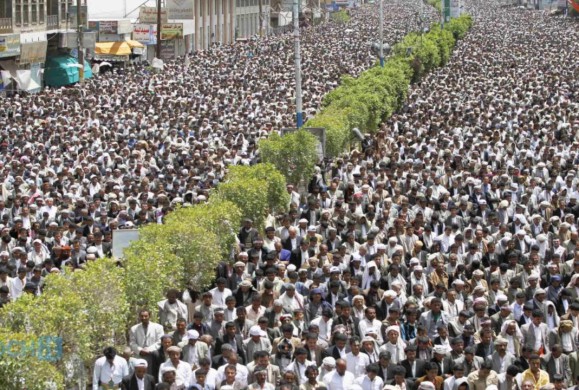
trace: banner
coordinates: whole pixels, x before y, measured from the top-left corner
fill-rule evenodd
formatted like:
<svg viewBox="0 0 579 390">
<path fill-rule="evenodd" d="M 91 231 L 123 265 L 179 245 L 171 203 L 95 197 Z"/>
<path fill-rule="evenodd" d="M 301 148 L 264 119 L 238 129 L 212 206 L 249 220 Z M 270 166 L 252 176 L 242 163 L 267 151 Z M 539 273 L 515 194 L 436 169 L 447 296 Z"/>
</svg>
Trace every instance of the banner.
<svg viewBox="0 0 579 390">
<path fill-rule="evenodd" d="M 20 54 L 20 38 L 18 34 L 13 34 L 7 35 L 0 36 L 0 58 L 16 56 Z"/>
<path fill-rule="evenodd" d="M 117 259 L 124 258 L 124 249 L 128 247 L 130 243 L 139 239 L 139 230 L 135 229 L 119 229 L 113 230 L 112 243 L 112 256 Z"/>
<path fill-rule="evenodd" d="M 194 11 L 193 0 L 166 0 L 166 6 L 169 19 L 194 19 Z"/>
<path fill-rule="evenodd" d="M 99 32 L 99 22 L 97 21 L 89 21 L 88 24 L 87 31 L 98 32 Z"/>
<path fill-rule="evenodd" d="M 48 42 L 46 33 L 39 33 L 26 33 L 20 35 L 20 64 L 43 63 L 45 62 Z"/>
<path fill-rule="evenodd" d="M 171 40 L 183 38 L 183 23 L 169 23 L 161 25 L 161 40 Z"/>
<path fill-rule="evenodd" d="M 139 11 L 139 22 L 143 24 L 157 24 L 157 7 L 141 7 Z M 168 23 L 167 10 L 162 8 L 161 11 L 161 23 Z"/>
<path fill-rule="evenodd" d="M 166 41 L 162 41 L 161 46 L 161 59 L 166 60 L 172 59 L 175 58 L 175 49 L 176 45 L 174 40 L 170 40 Z"/>
<path fill-rule="evenodd" d="M 114 20 L 110 20 L 108 21 L 99 21 L 98 24 L 99 33 L 102 34 L 117 34 L 118 32 L 118 22 Z"/>
<path fill-rule="evenodd" d="M 157 32 L 156 25 L 152 24 L 135 24 L 133 30 L 132 39 L 139 42 L 146 44 L 156 44 L 156 34 Z"/>
<path fill-rule="evenodd" d="M 44 63 L 46 58 L 47 45 L 47 41 L 36 42 L 26 43 L 21 45 L 20 64 L 40 63 Z"/>
</svg>

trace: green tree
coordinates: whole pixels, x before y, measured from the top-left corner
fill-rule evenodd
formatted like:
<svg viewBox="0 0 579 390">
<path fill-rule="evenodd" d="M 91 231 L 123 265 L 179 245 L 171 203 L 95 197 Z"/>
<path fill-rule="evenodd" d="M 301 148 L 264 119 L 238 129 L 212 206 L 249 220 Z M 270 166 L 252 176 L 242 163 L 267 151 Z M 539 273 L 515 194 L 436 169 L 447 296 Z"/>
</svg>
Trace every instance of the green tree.
<svg viewBox="0 0 579 390">
<path fill-rule="evenodd" d="M 306 123 L 306 127 L 325 127 L 327 136 L 326 151 L 329 156 L 336 157 L 346 149 L 351 139 L 352 129 L 356 127 L 365 132 L 375 132 L 380 122 L 385 120 L 402 107 L 407 95 L 410 83 L 419 81 L 427 72 L 447 63 L 457 39 L 463 38 L 472 24 L 471 16 L 465 15 L 451 20 L 442 30 L 436 23 L 429 32 L 424 34 L 411 33 L 395 46 L 390 57 L 383 68 L 376 66 L 364 72 L 357 78 L 343 76 L 339 87 L 327 94 L 322 103 L 323 109 Z"/>
<path fill-rule="evenodd" d="M 220 255 L 222 259 L 227 259 L 231 253 L 231 249 L 236 242 L 236 233 L 237 229 L 241 224 L 242 214 L 240 209 L 232 202 L 221 199 L 215 196 L 210 196 L 209 202 L 198 204 L 193 207 L 183 208 L 169 215 L 168 219 L 172 221 L 177 220 L 197 226 L 216 235 L 218 239 L 220 248 Z"/>
<path fill-rule="evenodd" d="M 16 332 L 4 328 L 0 328 L 0 347 L 2 354 L 0 357 L 0 388 L 4 390 L 59 390 L 64 389 L 64 379 L 56 364 L 46 359 L 42 356 L 43 348 L 39 348 L 39 339 L 33 335 L 28 333 Z"/>
<path fill-rule="evenodd" d="M 259 142 L 259 149 L 262 162 L 273 164 L 279 172 L 284 175 L 288 183 L 298 185 L 303 180 L 308 181 L 314 172 L 315 165 L 318 160 L 317 147 L 318 143 L 317 138 L 305 130 L 301 129 L 300 130 L 287 134 L 282 137 L 276 133 L 272 133 L 268 139 Z"/>
<path fill-rule="evenodd" d="M 242 218 L 249 218 L 253 220 L 255 225 L 258 229 L 263 227 L 268 209 L 268 185 L 266 181 L 255 178 L 249 178 L 242 180 L 231 180 L 221 184 L 217 187 L 217 192 L 213 195 L 219 199 L 234 203 L 241 212 Z"/>
<path fill-rule="evenodd" d="M 125 281 L 127 299 L 130 311 L 129 324 L 136 321 L 138 311 L 143 308 L 151 309 L 152 320 L 157 320 L 156 303 L 162 299 L 168 286 L 178 288 L 183 280 L 183 265 L 176 253 L 171 241 L 165 239 L 167 235 L 163 225 L 151 224 L 140 229 L 140 235 L 139 240 L 133 242 L 125 251 L 125 259 L 123 263 L 125 273 L 124 277 Z"/>
<path fill-rule="evenodd" d="M 332 13 L 331 16 L 332 20 L 340 24 L 348 23 L 351 19 L 351 18 L 347 11 L 345 10 L 340 10 L 340 11 Z"/>
<path fill-rule="evenodd" d="M 125 345 L 127 341 L 125 336 L 127 319 L 129 306 L 125 292 L 125 285 L 124 270 L 118 267 L 114 262 L 104 259 L 100 261 L 92 261 L 87 263 L 83 271 L 74 272 L 70 278 L 72 288 L 84 303 L 84 311 L 90 320 L 85 325 L 90 335 L 89 352 L 91 356 L 98 356 L 106 345 Z M 48 289 L 43 292 L 46 294 L 60 294 L 55 285 L 49 285 Z"/>
<path fill-rule="evenodd" d="M 290 197 L 286 189 L 286 181 L 284 176 L 277 170 L 273 164 L 267 163 L 261 163 L 251 166 L 239 165 L 229 167 L 227 175 L 227 181 L 257 179 L 265 182 L 268 187 L 267 196 L 269 209 L 273 212 L 282 212 L 287 211 L 290 200 Z"/>
</svg>

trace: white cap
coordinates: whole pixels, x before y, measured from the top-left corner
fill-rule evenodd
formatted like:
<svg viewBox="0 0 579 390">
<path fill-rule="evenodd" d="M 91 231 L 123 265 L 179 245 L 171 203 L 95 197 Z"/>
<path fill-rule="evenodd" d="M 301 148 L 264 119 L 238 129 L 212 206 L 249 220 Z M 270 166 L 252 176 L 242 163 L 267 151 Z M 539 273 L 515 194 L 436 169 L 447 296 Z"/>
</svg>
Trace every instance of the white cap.
<svg viewBox="0 0 579 390">
<path fill-rule="evenodd" d="M 192 340 L 196 340 L 199 339 L 200 336 L 198 331 L 194 330 L 189 330 L 188 329 L 187 334 L 188 339 Z"/>
<path fill-rule="evenodd" d="M 249 333 L 250 336 L 254 336 L 265 337 L 266 335 L 266 333 L 257 325 L 255 325 L 250 328 Z"/>
<path fill-rule="evenodd" d="M 419 385 L 418 390 L 436 390 L 436 389 L 435 385 L 431 382 L 427 381 L 424 381 Z"/>
<path fill-rule="evenodd" d="M 148 362 L 146 360 L 142 359 L 136 359 L 136 360 L 134 364 L 135 367 L 148 367 Z"/>
</svg>

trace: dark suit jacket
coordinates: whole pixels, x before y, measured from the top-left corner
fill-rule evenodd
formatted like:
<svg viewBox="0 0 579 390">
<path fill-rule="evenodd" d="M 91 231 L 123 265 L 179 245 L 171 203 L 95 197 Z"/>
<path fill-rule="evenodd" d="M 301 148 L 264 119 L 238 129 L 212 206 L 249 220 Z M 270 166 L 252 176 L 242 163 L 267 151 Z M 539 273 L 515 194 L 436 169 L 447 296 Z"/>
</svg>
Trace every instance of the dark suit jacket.
<svg viewBox="0 0 579 390">
<path fill-rule="evenodd" d="M 160 365 L 166 361 L 168 357 L 169 356 L 166 356 L 162 346 L 155 351 L 152 352 L 152 367 L 149 367 L 149 372 L 155 377 L 153 378 L 157 378 L 159 374 Z"/>
<path fill-rule="evenodd" d="M 221 348 L 222 348 L 223 344 L 228 344 L 235 345 L 237 349 L 237 354 L 241 359 L 243 364 L 247 364 L 246 357 L 243 340 L 242 336 L 240 334 L 236 334 L 233 340 L 226 335 L 221 336 L 216 339 L 214 354 L 219 356 L 222 352 Z"/>
<path fill-rule="evenodd" d="M 412 368 L 410 362 L 406 359 L 400 362 L 400 363 L 406 370 L 406 378 L 410 378 L 415 379 L 424 376 L 426 373 L 424 368 L 426 363 L 424 360 L 416 359 L 416 368 L 415 377 L 412 376 Z"/>
<path fill-rule="evenodd" d="M 216 355 L 212 357 L 212 368 L 217 369 L 226 363 L 225 358 L 224 360 L 223 355 L 219 354 L 221 355 Z"/>
<path fill-rule="evenodd" d="M 136 375 L 134 374 L 123 378 L 121 384 L 121 390 L 139 390 L 137 383 Z M 155 378 L 151 375 L 145 373 L 144 380 L 144 390 L 154 390 L 155 386 Z"/>
<path fill-rule="evenodd" d="M 488 350 L 489 348 L 481 343 L 479 343 L 476 348 L 475 351 L 475 356 L 478 356 L 483 358 L 484 359 L 488 356 L 489 356 Z M 491 341 L 490 348 L 490 353 L 491 355 L 494 351 L 494 346 L 492 342 Z"/>
<path fill-rule="evenodd" d="M 518 366 L 522 371 L 529 369 L 529 364 L 527 360 L 523 357 L 519 357 L 515 362 L 514 365 Z"/>
<path fill-rule="evenodd" d="M 351 316 L 349 317 L 352 321 L 352 325 L 351 323 L 352 331 L 352 336 L 356 336 L 360 337 L 359 324 L 359 319 L 355 317 Z M 346 325 L 346 321 L 341 315 L 333 320 L 332 328 L 332 332 L 336 326 L 339 325 Z"/>
<path fill-rule="evenodd" d="M 280 241 L 282 242 L 282 248 L 291 252 L 293 248 L 292 247 L 291 238 L 289 237 L 284 240 Z M 299 245 L 300 239 L 299 237 L 296 237 L 297 242 L 296 240 L 297 245 L 298 245 L 296 249 L 299 249 Z"/>
<path fill-rule="evenodd" d="M 307 259 L 302 258 L 302 255 L 301 248 L 298 248 L 298 249 L 291 251 L 290 260 L 290 264 L 291 264 L 295 265 L 297 269 L 300 269 L 304 263 L 305 263 L 309 260 Z"/>
<path fill-rule="evenodd" d="M 556 373 L 556 367 L 554 359 L 550 353 L 548 353 L 542 357 L 541 361 L 542 369 L 548 373 L 552 382 L 554 380 L 553 377 Z M 564 354 L 561 354 L 560 359 L 561 371 L 563 372 L 564 376 L 565 383 L 570 385 L 572 382 L 572 374 L 569 363 L 569 357 Z"/>
<path fill-rule="evenodd" d="M 393 379 L 394 377 L 394 373 L 393 371 L 396 366 L 395 364 L 391 363 L 389 363 L 386 369 L 386 379 L 384 376 L 384 369 L 379 364 L 379 369 L 378 376 L 385 382 Z"/>
<path fill-rule="evenodd" d="M 332 357 L 336 360 L 341 359 L 341 356 L 339 351 L 337 347 L 336 346 L 332 346 L 323 351 L 322 352 L 322 359 L 326 357 Z"/>
</svg>

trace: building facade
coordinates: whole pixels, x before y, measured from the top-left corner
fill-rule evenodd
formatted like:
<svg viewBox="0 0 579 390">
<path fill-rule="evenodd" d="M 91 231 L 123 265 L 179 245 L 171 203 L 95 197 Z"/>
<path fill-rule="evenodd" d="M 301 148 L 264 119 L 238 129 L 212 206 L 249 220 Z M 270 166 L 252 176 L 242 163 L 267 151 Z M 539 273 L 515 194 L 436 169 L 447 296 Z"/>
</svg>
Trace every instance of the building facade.
<svg viewBox="0 0 579 390">
<path fill-rule="evenodd" d="M 11 87 L 32 92 L 39 90 L 42 84 L 42 69 L 48 55 L 68 54 L 77 47 L 77 37 L 76 32 L 78 28 L 76 0 L 1 0 L 0 5 L 0 70 L 2 70 L 2 82 L 0 90 L 12 83 Z M 94 39 L 90 39 L 90 34 L 85 34 L 84 47 L 94 45 Z M 80 8 L 82 21 L 86 22 L 86 4 Z M 26 86 L 22 80 L 31 80 Z M 30 72 L 29 76 L 26 71 Z"/>
</svg>

